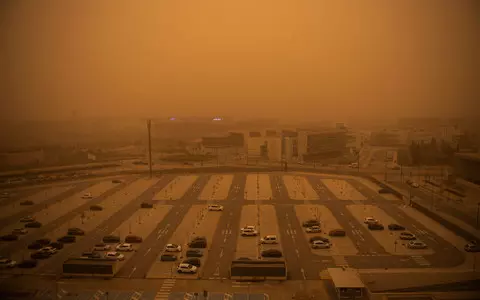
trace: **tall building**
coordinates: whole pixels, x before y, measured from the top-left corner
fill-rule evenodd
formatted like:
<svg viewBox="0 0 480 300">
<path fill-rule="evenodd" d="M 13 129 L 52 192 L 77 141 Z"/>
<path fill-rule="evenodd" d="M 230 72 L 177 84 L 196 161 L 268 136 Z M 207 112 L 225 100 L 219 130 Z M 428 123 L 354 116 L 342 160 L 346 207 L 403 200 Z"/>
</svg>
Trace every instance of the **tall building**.
<svg viewBox="0 0 480 300">
<path fill-rule="evenodd" d="M 325 130 L 320 132 L 302 131 L 298 132 L 298 156 L 300 161 L 312 161 L 340 157 L 347 152 L 347 146 L 348 137 L 346 131 L 342 130 Z"/>
</svg>

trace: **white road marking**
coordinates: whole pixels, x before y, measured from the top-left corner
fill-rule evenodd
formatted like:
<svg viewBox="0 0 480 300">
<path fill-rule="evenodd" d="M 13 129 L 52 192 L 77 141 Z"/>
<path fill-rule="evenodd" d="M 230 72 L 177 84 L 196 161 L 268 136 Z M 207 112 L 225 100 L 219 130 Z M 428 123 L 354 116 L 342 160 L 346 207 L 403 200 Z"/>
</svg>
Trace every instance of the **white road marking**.
<svg viewBox="0 0 480 300">
<path fill-rule="evenodd" d="M 151 247 L 150 249 L 149 247 L 144 255 L 145 256 L 151 251 Z"/>
<path fill-rule="evenodd" d="M 300 256 L 299 253 L 298 249 L 295 249 L 295 251 L 298 258 Z"/>
<path fill-rule="evenodd" d="M 136 270 L 136 267 L 134 267 L 129 275 L 129 279 L 131 277 Z"/>
<path fill-rule="evenodd" d="M 219 255 L 220 259 L 223 255 L 223 248 L 222 248 Z"/>
</svg>

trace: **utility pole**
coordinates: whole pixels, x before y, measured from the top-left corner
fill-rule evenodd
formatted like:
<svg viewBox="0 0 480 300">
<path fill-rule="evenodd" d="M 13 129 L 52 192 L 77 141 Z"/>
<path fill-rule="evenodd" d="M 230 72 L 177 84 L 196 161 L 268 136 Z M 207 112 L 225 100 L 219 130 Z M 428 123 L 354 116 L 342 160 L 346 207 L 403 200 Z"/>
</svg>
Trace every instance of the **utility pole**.
<svg viewBox="0 0 480 300">
<path fill-rule="evenodd" d="M 479 227 L 479 220 L 480 206 L 480 202 L 478 202 L 477 205 L 477 209 L 476 222 L 476 226 L 478 230 Z"/>
<path fill-rule="evenodd" d="M 148 137 L 148 141 L 149 157 L 149 172 L 150 180 L 152 177 L 152 165 L 151 148 L 151 119 L 147 120 Z"/>
</svg>

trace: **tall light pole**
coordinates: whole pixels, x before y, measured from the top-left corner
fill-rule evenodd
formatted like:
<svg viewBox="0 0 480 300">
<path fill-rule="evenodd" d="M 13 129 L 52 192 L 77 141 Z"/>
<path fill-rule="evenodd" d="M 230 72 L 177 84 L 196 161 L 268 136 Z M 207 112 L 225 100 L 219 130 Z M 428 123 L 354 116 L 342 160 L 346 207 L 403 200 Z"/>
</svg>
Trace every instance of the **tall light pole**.
<svg viewBox="0 0 480 300">
<path fill-rule="evenodd" d="M 476 223 L 476 227 L 478 230 L 479 226 L 479 220 L 480 206 L 480 202 L 478 202 L 477 204 L 477 208 Z"/>
<path fill-rule="evenodd" d="M 148 141 L 149 157 L 149 175 L 151 179 L 152 177 L 152 165 L 151 148 L 151 119 L 147 120 L 148 137 Z"/>
</svg>

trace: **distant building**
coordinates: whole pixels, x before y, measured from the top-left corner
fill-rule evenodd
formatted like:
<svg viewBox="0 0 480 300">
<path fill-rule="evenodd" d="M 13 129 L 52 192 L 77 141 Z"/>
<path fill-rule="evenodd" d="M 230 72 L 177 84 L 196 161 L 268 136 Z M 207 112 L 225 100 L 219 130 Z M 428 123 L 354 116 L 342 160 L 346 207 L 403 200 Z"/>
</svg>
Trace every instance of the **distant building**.
<svg viewBox="0 0 480 300">
<path fill-rule="evenodd" d="M 324 159 L 328 159 L 343 156 L 347 150 L 346 144 L 347 146 L 348 137 L 346 131 L 342 130 L 324 130 L 326 131 L 318 132 L 300 131 L 298 134 L 298 156 L 300 161 L 312 161 Z"/>
<path fill-rule="evenodd" d="M 249 132 L 247 139 L 247 155 L 250 157 L 258 157 L 258 158 L 262 156 L 262 148 L 265 144 L 265 138 L 260 134 L 262 133 L 258 132 L 254 131 L 255 132 Z"/>
<path fill-rule="evenodd" d="M 207 154 L 218 154 L 222 153 L 224 155 L 236 155 L 240 154 L 244 152 L 244 138 L 243 134 L 239 133 L 230 133 L 225 136 L 221 136 L 203 137 L 201 142 L 202 148 L 202 153 Z"/>
<path fill-rule="evenodd" d="M 408 131 L 404 130 L 391 130 L 383 129 L 385 130 L 375 131 L 371 132 L 370 137 L 370 145 L 375 146 L 386 146 L 390 147 L 399 146 L 403 146 L 408 144 Z"/>
</svg>

